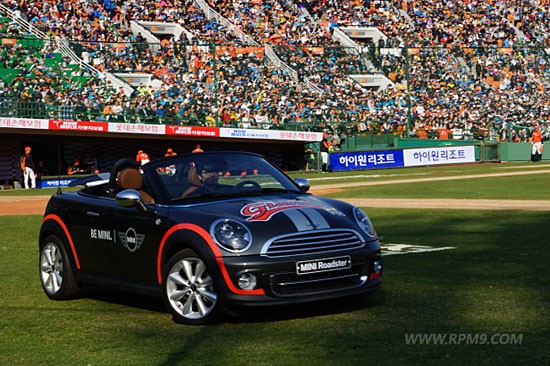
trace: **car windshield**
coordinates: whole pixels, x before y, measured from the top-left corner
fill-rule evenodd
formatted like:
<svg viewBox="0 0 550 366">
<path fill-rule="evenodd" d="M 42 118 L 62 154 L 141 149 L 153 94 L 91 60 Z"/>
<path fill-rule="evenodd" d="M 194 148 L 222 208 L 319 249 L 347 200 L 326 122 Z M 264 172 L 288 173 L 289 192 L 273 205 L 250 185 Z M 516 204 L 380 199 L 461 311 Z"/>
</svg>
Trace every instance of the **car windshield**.
<svg viewBox="0 0 550 366">
<path fill-rule="evenodd" d="M 230 152 L 215 152 L 211 153 L 195 153 L 148 163 L 144 168 L 148 177 L 162 190 L 162 194 L 169 202 L 224 197 L 234 197 L 250 195 L 274 194 L 290 192 L 301 193 L 299 189 L 284 173 L 260 156 L 251 154 Z"/>
</svg>

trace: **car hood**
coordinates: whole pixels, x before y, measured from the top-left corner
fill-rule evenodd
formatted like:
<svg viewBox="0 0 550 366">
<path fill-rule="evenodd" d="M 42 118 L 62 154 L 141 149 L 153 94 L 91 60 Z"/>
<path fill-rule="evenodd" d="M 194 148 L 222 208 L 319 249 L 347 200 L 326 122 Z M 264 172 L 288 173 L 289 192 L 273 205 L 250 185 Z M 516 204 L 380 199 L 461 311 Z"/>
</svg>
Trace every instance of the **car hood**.
<svg viewBox="0 0 550 366">
<path fill-rule="evenodd" d="M 263 243 L 275 237 L 301 232 L 337 229 L 350 229 L 356 231 L 365 242 L 367 239 L 355 220 L 353 210 L 354 206 L 341 201 L 309 195 L 274 195 L 270 196 L 250 197 L 192 205 L 183 210 L 175 210 L 185 216 L 172 218 L 177 221 L 182 222 L 189 218 L 189 214 L 185 215 L 182 211 L 193 210 L 193 220 L 210 232 L 210 225 L 215 221 L 222 219 L 232 219 L 243 223 L 250 229 L 255 243 Z"/>
</svg>

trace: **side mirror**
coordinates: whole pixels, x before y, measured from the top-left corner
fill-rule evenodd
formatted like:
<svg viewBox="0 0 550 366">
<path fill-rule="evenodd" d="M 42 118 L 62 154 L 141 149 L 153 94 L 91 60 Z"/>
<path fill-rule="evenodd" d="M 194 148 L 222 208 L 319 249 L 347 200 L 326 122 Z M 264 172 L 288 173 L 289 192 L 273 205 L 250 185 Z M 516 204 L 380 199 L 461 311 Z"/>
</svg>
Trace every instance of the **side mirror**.
<svg viewBox="0 0 550 366">
<path fill-rule="evenodd" d="M 299 177 L 294 180 L 294 181 L 300 188 L 303 192 L 307 192 L 310 188 L 310 183 L 308 179 Z"/>
<path fill-rule="evenodd" d="M 138 206 L 144 210 L 146 210 L 146 207 L 142 200 L 139 192 L 135 190 L 131 189 L 126 189 L 116 194 L 115 199 L 118 205 L 122 207 L 127 207 L 129 208 Z"/>
</svg>

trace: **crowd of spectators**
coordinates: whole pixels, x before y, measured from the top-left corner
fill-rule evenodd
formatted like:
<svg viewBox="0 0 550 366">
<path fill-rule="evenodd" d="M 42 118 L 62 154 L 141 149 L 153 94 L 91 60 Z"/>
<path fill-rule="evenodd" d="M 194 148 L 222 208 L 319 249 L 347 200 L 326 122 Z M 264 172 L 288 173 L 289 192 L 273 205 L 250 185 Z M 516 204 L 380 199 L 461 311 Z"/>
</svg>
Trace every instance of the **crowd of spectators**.
<svg viewBox="0 0 550 366">
<path fill-rule="evenodd" d="M 528 136 L 522 130 L 539 123 L 545 132 L 550 119 L 549 13 L 547 0 L 466 2 L 334 0 L 274 1 L 210 0 L 208 5 L 260 44 L 270 45 L 279 57 L 297 72 L 297 79 L 266 61 L 264 47 L 246 47 L 227 26 L 207 18 L 195 1 L 139 0 L 127 2 L 111 0 L 100 1 L 28 2 L 10 0 L 2 2 L 49 36 L 68 40 L 78 55 L 102 72 L 137 72 L 150 74 L 163 85 L 156 90 L 142 84 L 128 95 L 91 71 L 74 69 L 67 75 L 68 59 L 52 65 L 46 61 L 53 53 L 50 42 L 39 54 L 19 46 L 3 45 L 0 54 L 0 68 L 27 70 L 3 85 L 0 96 L 18 99 L 18 104 L 39 103 L 47 117 L 133 122 L 218 125 L 258 128 L 334 129 L 348 133 L 384 132 L 424 137 L 439 136 L 435 131 L 448 128 L 456 138 L 485 138 L 489 129 L 496 129 L 501 140 L 520 140 Z M 376 27 L 387 37 L 378 44 L 369 45 L 368 51 L 349 54 L 331 38 L 332 28 L 346 25 Z M 188 31 L 177 38 L 162 38 L 156 48 L 150 47 L 141 33 L 133 34 L 130 25 L 131 20 L 178 23 Z M 348 78 L 348 74 L 368 74 L 376 70 L 382 72 L 394 82 L 384 90 L 365 89 Z M 2 36 L 18 37 L 27 33 L 16 25 L 7 23 Z M 322 92 L 316 92 L 305 86 L 305 79 L 316 84 Z M 13 113 L 13 109 L 4 103 L 0 108 Z M 35 108 L 23 108 L 30 113 L 37 114 Z"/>
</svg>

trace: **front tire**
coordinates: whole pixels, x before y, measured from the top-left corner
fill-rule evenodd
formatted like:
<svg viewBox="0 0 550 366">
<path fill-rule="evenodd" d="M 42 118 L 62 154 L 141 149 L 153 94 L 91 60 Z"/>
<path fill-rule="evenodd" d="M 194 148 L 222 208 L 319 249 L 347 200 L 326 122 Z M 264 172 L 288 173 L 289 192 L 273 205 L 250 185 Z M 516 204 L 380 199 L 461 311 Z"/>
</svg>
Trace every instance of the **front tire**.
<svg viewBox="0 0 550 366">
<path fill-rule="evenodd" d="M 175 254 L 167 263 L 163 279 L 163 298 L 166 306 L 172 315 L 175 322 L 184 324 L 195 325 L 201 325 L 214 323 L 220 321 L 223 315 L 224 310 L 221 297 L 218 292 L 219 286 L 210 269 L 206 263 L 193 251 L 189 249 L 185 249 Z"/>
<path fill-rule="evenodd" d="M 41 243 L 40 248 L 39 268 L 41 284 L 45 293 L 50 299 L 59 300 L 66 300 L 76 298 L 79 294 L 81 289 L 74 276 L 73 270 L 70 264 L 65 247 L 59 238 L 54 235 L 50 235 Z"/>
</svg>

